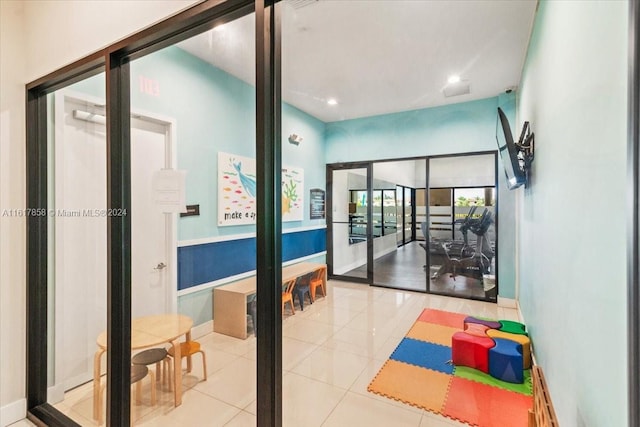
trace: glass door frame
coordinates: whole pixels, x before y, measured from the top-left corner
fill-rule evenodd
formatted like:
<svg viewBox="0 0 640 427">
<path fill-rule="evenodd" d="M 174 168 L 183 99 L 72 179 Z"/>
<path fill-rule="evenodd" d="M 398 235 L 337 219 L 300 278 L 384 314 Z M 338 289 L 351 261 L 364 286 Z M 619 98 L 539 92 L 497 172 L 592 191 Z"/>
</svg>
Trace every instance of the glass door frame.
<svg viewBox="0 0 640 427">
<path fill-rule="evenodd" d="M 262 426 L 282 426 L 282 332 L 280 299 L 281 267 L 281 136 L 280 7 L 277 0 L 206 0 L 156 24 L 26 85 L 26 211 L 47 212 L 47 161 L 48 123 L 47 94 L 104 71 L 106 82 L 107 142 L 107 208 L 131 211 L 130 92 L 129 62 L 217 26 L 255 12 L 256 20 L 256 96 L 257 232 L 257 281 L 259 327 L 257 341 L 257 425 Z M 108 335 L 107 370 L 107 426 L 130 426 L 131 294 L 131 220 L 129 216 L 110 217 L 107 226 L 107 327 Z M 48 356 L 48 321 L 47 280 L 48 228 L 46 215 L 30 215 L 26 222 L 26 293 L 26 375 L 27 417 L 39 425 L 74 426 L 79 425 L 47 402 Z"/>
<path fill-rule="evenodd" d="M 372 162 L 353 162 L 349 163 L 326 164 L 326 182 L 327 206 L 326 210 L 327 214 L 326 225 L 327 223 L 327 274 L 328 278 L 368 284 L 373 284 L 373 229 L 372 225 L 373 221 L 373 188 Z M 334 235 L 333 230 L 333 172 L 339 170 L 348 170 L 350 169 L 366 169 L 367 173 L 367 199 L 366 230 L 367 254 L 367 273 L 366 278 L 343 275 L 334 273 L 333 254 L 334 256 L 333 239 Z"/>
<path fill-rule="evenodd" d="M 395 189 L 402 188 L 402 229 L 402 241 L 396 246 L 400 247 L 412 242 L 416 240 L 416 211 L 415 207 L 416 188 L 406 186 L 398 184 Z M 405 221 L 406 215 L 406 209 L 405 196 L 408 189 L 411 195 L 411 199 L 412 213 L 411 212 L 412 223 L 410 236 L 407 236 L 406 231 L 406 225 Z M 407 237 L 411 237 L 409 241 L 407 241 Z M 396 193 L 396 200 L 398 200 L 398 197 Z"/>
</svg>

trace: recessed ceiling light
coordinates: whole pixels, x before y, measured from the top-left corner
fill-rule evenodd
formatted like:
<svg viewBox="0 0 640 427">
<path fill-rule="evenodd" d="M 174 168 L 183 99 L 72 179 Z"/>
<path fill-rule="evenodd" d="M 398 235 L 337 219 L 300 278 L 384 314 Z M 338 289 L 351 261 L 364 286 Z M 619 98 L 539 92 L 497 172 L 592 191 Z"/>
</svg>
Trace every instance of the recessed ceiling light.
<svg viewBox="0 0 640 427">
<path fill-rule="evenodd" d="M 335 98 L 331 98 L 327 100 L 327 104 L 333 106 L 338 104 L 338 102 Z"/>
<path fill-rule="evenodd" d="M 461 80 L 459 75 L 451 75 L 448 79 L 448 83 L 453 84 L 461 82 L 459 81 Z"/>
</svg>

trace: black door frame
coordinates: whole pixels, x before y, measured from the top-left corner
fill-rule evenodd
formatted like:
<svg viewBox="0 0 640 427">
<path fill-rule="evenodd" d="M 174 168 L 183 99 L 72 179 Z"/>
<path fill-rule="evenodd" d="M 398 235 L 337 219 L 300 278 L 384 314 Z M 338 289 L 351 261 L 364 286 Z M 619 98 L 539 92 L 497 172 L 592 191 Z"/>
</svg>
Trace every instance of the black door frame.
<svg viewBox="0 0 640 427">
<path fill-rule="evenodd" d="M 256 16 L 256 153 L 258 190 L 257 195 L 257 274 L 258 314 L 261 326 L 257 340 L 257 388 L 258 426 L 282 426 L 282 344 L 279 282 L 281 284 L 281 202 L 280 198 L 281 172 L 280 24 L 278 0 L 207 0 L 161 22 L 26 85 L 26 103 L 27 119 L 26 140 L 27 156 L 26 175 L 28 212 L 47 212 L 47 113 L 46 96 L 51 92 L 105 71 L 107 106 L 107 208 L 131 211 L 130 132 L 130 114 L 129 65 L 131 60 L 146 55 L 217 26 L 254 12 Z M 107 356 L 107 426 L 130 426 L 131 292 L 131 222 L 129 216 L 108 217 L 107 310 L 108 351 Z M 78 425 L 47 402 L 48 340 L 47 305 L 47 215 L 30 215 L 27 219 L 27 267 L 26 272 L 27 294 L 27 382 L 27 417 L 36 423 L 54 426 L 74 426 Z"/>
<path fill-rule="evenodd" d="M 373 197 L 373 188 L 372 166 L 371 162 L 351 162 L 345 163 L 326 164 L 326 168 L 327 220 L 326 218 L 327 230 L 327 270 L 328 278 L 334 278 L 340 280 L 345 280 L 353 282 L 371 284 L 373 279 L 373 229 L 372 225 L 373 211 L 371 201 Z M 366 278 L 336 274 L 333 269 L 333 200 L 332 196 L 333 192 L 333 171 L 340 170 L 348 170 L 350 169 L 366 169 L 367 173 L 367 205 L 366 226 L 367 256 L 367 274 Z"/>
</svg>

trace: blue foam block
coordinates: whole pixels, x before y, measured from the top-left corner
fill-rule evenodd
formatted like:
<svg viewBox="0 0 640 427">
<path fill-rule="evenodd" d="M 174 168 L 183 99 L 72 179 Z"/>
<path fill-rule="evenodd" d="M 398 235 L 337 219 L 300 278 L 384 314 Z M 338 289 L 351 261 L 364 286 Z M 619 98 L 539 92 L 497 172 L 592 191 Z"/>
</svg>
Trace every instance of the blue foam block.
<svg viewBox="0 0 640 427">
<path fill-rule="evenodd" d="M 493 338 L 496 344 L 494 347 L 489 349 L 489 374 L 494 377 L 503 381 L 521 384 L 524 380 L 522 345 L 514 341 L 498 338 Z"/>
<path fill-rule="evenodd" d="M 390 357 L 390 359 L 441 372 L 447 374 L 453 374 L 454 367 L 451 362 L 452 358 L 451 347 L 441 345 L 408 338 L 404 338 Z"/>
</svg>

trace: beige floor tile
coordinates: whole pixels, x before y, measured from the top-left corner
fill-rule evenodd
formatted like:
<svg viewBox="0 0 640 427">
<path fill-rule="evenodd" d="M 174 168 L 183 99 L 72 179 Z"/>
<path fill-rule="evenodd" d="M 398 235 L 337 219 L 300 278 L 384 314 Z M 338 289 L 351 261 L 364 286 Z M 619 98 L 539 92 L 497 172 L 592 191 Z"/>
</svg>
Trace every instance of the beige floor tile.
<svg viewBox="0 0 640 427">
<path fill-rule="evenodd" d="M 368 301 L 364 298 L 346 294 L 348 295 L 336 297 L 329 297 L 330 299 L 327 303 L 327 305 L 339 308 L 347 309 L 351 311 L 360 312 L 365 311 L 368 305 Z"/>
<path fill-rule="evenodd" d="M 201 349 L 206 353 L 207 369 L 207 374 L 210 375 L 223 368 L 237 359 L 239 355 L 220 350 L 209 343 L 201 343 Z M 201 369 L 202 365 L 199 354 L 192 357 L 194 372 L 197 375 L 201 375 Z M 255 351 L 255 339 L 254 341 L 254 345 L 247 345 L 247 352 Z M 183 366 L 186 370 L 186 363 L 183 359 Z"/>
<path fill-rule="evenodd" d="M 384 313 L 380 313 L 373 311 L 366 311 L 359 314 L 352 320 L 343 327 L 346 328 L 359 331 L 367 331 L 372 333 L 377 332 L 378 334 L 385 333 L 391 334 L 395 328 L 395 324 L 391 321 L 395 314 Z"/>
<path fill-rule="evenodd" d="M 294 368 L 291 372 L 316 380 L 324 382 L 341 388 L 348 389 L 359 375 L 362 371 L 369 360 L 368 358 L 337 350 L 320 347 L 314 351 Z"/>
<path fill-rule="evenodd" d="M 8 427 L 31 427 L 36 425 L 32 423 L 29 420 L 25 419 L 18 421 L 15 423 L 9 425 Z"/>
<path fill-rule="evenodd" d="M 294 325 L 285 329 L 283 327 L 283 337 L 287 337 L 314 344 L 321 344 L 326 341 L 336 333 L 342 327 L 303 318 Z"/>
<path fill-rule="evenodd" d="M 210 336 L 204 337 L 198 340 L 202 345 L 206 345 L 208 349 L 211 348 L 240 356 L 244 355 L 254 347 L 256 338 L 251 336 L 245 340 L 216 333 L 212 333 Z"/>
<path fill-rule="evenodd" d="M 189 426 L 202 425 L 205 419 L 208 426 L 223 426 L 242 411 L 240 409 L 220 401 L 205 394 L 193 390 L 184 395 L 182 405 L 177 408 L 171 404 L 163 405 L 157 410 L 137 420 L 134 425 L 141 426 Z"/>
<path fill-rule="evenodd" d="M 282 364 L 284 372 L 292 369 L 318 348 L 318 345 L 286 337 L 283 337 L 283 360 Z"/>
<path fill-rule="evenodd" d="M 227 427 L 255 427 L 257 423 L 256 415 L 249 413 L 245 411 L 242 411 L 239 413 L 224 426 Z"/>
<path fill-rule="evenodd" d="M 240 357 L 224 368 L 218 371 L 209 377 L 207 381 L 200 382 L 193 389 L 199 391 L 240 409 L 242 409 L 256 398 L 256 363 L 252 360 Z"/>
<path fill-rule="evenodd" d="M 362 356 L 369 358 L 373 358 L 386 342 L 390 336 L 391 332 L 391 328 L 385 328 L 382 330 L 376 330 L 372 332 L 354 330 L 346 327 L 339 331 L 330 339 L 323 343 L 323 347 L 342 351 Z"/>
<path fill-rule="evenodd" d="M 257 400 L 254 400 L 242 410 L 249 413 L 253 415 L 257 415 Z"/>
<path fill-rule="evenodd" d="M 424 413 L 419 427 L 466 427 L 469 425 L 452 419 L 425 411 Z"/>
<path fill-rule="evenodd" d="M 286 373 L 283 378 L 283 426 L 290 427 L 298 427 L 303 426 L 308 427 L 321 426 L 323 421 L 325 420 L 338 404 L 346 392 L 345 390 L 331 385 L 292 373 Z"/>
<path fill-rule="evenodd" d="M 390 426 L 399 427 L 418 427 L 422 417 L 421 413 L 409 410 L 396 406 L 375 400 L 365 396 L 356 393 L 348 392 L 328 418 L 323 425 L 323 427 L 365 426 L 372 427 L 386 427 Z"/>
<path fill-rule="evenodd" d="M 349 322 L 362 311 L 352 310 L 348 308 L 344 308 L 328 305 L 326 305 L 321 308 L 315 307 L 304 312 L 305 318 L 311 320 L 338 326 L 343 326 Z"/>
</svg>

